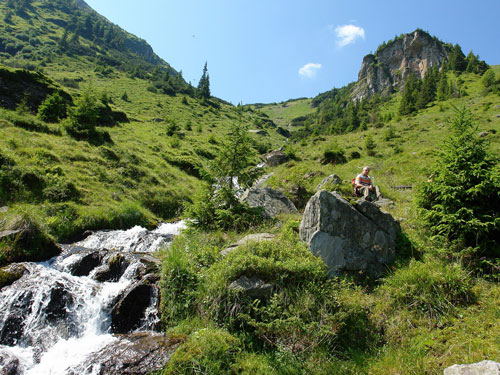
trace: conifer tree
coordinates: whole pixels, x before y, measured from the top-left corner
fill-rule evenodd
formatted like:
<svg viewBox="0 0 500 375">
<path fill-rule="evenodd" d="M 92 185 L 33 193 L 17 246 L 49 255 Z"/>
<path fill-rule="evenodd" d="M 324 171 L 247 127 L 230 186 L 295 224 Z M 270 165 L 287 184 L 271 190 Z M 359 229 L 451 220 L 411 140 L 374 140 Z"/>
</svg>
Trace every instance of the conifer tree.
<svg viewBox="0 0 500 375">
<path fill-rule="evenodd" d="M 409 114 L 413 112 L 417 109 L 416 104 L 416 97 L 418 92 L 419 84 L 417 79 L 413 73 L 410 73 L 406 81 L 403 91 L 399 109 L 400 114 L 405 115 Z"/>
<path fill-rule="evenodd" d="M 427 71 L 421 86 L 421 90 L 418 91 L 416 103 L 416 108 L 421 109 L 426 108 L 427 104 L 431 102 L 435 99 L 436 95 L 436 90 L 438 75 L 437 69 L 432 68 Z"/>
<path fill-rule="evenodd" d="M 465 71 L 467 62 L 466 64 L 465 56 L 462 51 L 461 47 L 457 44 L 455 44 L 449 56 L 449 64 L 451 69 L 457 73 L 459 73 Z"/>
<path fill-rule="evenodd" d="M 200 97 L 205 99 L 209 99 L 211 95 L 210 92 L 210 85 L 209 76 L 207 68 L 207 61 L 204 66 L 202 76 L 200 79 L 198 86 L 198 92 Z"/>
<path fill-rule="evenodd" d="M 443 69 L 439 75 L 439 80 L 437 86 L 437 88 L 436 97 L 438 101 L 443 101 L 447 99 L 448 99 L 450 89 L 446 73 Z"/>
</svg>

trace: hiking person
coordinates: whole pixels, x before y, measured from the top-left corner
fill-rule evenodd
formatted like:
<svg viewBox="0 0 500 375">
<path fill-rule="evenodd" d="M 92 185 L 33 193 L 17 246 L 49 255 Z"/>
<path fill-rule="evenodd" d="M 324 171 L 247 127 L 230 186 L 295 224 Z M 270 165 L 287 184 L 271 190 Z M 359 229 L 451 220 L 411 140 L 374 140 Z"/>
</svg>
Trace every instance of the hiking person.
<svg viewBox="0 0 500 375">
<path fill-rule="evenodd" d="M 354 185 L 354 191 L 356 196 L 362 197 L 366 200 L 373 201 L 377 199 L 377 188 L 373 185 L 371 177 L 369 175 L 370 169 L 368 166 L 364 166 L 360 174 L 355 178 Z"/>
</svg>

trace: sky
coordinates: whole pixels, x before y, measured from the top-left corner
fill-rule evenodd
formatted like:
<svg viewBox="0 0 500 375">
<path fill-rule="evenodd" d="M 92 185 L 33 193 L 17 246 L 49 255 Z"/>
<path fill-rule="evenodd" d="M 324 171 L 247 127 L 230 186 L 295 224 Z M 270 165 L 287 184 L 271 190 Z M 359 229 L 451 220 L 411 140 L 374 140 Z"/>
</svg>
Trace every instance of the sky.
<svg viewBox="0 0 500 375">
<path fill-rule="evenodd" d="M 184 79 L 196 86 L 202 73 L 203 66 L 207 61 L 212 95 L 236 104 L 264 103 L 279 102 L 293 98 L 310 97 L 357 80 L 357 76 L 364 56 L 376 50 L 378 45 L 396 36 L 420 28 L 448 43 L 458 43 L 466 54 L 471 50 L 491 65 L 500 64 L 500 30 L 498 18 L 500 11 L 500 0 L 422 0 L 418 1 L 398 0 L 187 0 L 86 0 L 91 7 L 117 25 L 147 41 L 158 55 L 178 71 L 182 71 Z"/>
</svg>

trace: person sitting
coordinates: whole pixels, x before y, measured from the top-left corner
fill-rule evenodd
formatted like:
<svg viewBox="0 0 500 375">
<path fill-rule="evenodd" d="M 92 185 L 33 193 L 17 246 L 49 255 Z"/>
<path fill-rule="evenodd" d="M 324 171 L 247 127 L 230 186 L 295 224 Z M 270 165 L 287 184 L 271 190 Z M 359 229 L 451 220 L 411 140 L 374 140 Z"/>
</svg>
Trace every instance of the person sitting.
<svg viewBox="0 0 500 375">
<path fill-rule="evenodd" d="M 373 201 L 377 200 L 378 196 L 378 189 L 373 185 L 371 177 L 369 176 L 370 168 L 367 166 L 365 166 L 360 174 L 355 178 L 354 183 L 354 192 L 356 196 L 361 197 L 368 201 Z"/>
</svg>

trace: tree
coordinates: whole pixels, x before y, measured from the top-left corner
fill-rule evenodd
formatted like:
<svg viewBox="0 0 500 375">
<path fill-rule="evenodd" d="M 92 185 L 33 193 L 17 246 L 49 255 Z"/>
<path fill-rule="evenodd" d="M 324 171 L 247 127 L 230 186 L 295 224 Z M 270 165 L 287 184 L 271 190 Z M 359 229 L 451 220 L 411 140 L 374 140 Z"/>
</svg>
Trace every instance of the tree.
<svg viewBox="0 0 500 375">
<path fill-rule="evenodd" d="M 438 101 L 443 101 L 447 99 L 448 99 L 449 95 L 450 88 L 447 77 L 446 71 L 443 68 L 439 74 L 439 82 L 438 80 L 437 88 L 436 97 Z"/>
<path fill-rule="evenodd" d="M 449 122 L 450 134 L 440 148 L 440 156 L 432 171 L 429 181 L 420 186 L 417 192 L 417 204 L 421 211 L 424 223 L 434 235 L 442 236 L 446 241 L 455 243 L 461 246 L 469 246 L 483 251 L 493 243 L 497 248 L 500 244 L 500 214 L 498 210 L 500 206 L 500 172 L 496 161 L 487 150 L 487 141 L 477 135 L 477 128 L 474 124 L 469 111 L 465 109 L 456 109 L 456 117 Z M 496 257 L 500 256 L 497 251 Z"/>
<path fill-rule="evenodd" d="M 65 103 L 59 92 L 57 92 L 50 96 L 39 106 L 38 111 L 38 115 L 41 120 L 48 122 L 57 122 L 66 115 L 66 108 Z"/>
<path fill-rule="evenodd" d="M 242 124 L 240 108 L 240 119 L 232 128 L 222 144 L 217 157 L 207 165 L 205 172 L 205 179 L 207 183 L 203 190 L 196 196 L 193 203 L 187 205 L 186 216 L 194 220 L 196 225 L 205 229 L 229 229 L 242 230 L 262 220 L 261 210 L 248 207 L 245 203 L 239 201 L 238 196 L 242 189 L 247 187 L 253 176 L 251 168 L 255 154 L 248 132 L 248 127 Z"/>
<path fill-rule="evenodd" d="M 427 105 L 429 103 L 435 100 L 436 96 L 436 89 L 438 77 L 438 70 L 432 68 L 427 71 L 425 76 L 422 82 L 421 89 L 417 94 L 417 99 L 415 105 L 417 109 L 424 109 Z"/>
<path fill-rule="evenodd" d="M 198 92 L 200 97 L 205 99 L 209 99 L 211 95 L 210 90 L 210 81 L 208 72 L 207 67 L 207 61 L 204 66 L 202 76 L 200 79 L 198 86 Z"/>
<path fill-rule="evenodd" d="M 416 111 L 417 107 L 416 106 L 416 102 L 418 91 L 419 86 L 419 82 L 413 73 L 410 73 L 407 79 L 404 87 L 400 104 L 399 111 L 401 115 L 406 115 Z"/>
<path fill-rule="evenodd" d="M 496 82 L 496 77 L 494 72 L 492 69 L 488 69 L 484 74 L 481 81 L 483 86 L 489 91 L 490 91 L 495 84 Z"/>
<path fill-rule="evenodd" d="M 452 50 L 449 55 L 449 65 L 451 69 L 457 73 L 459 73 L 465 71 L 467 62 L 466 63 L 465 57 L 460 46 L 456 43 L 455 46 L 453 46 Z"/>
</svg>

